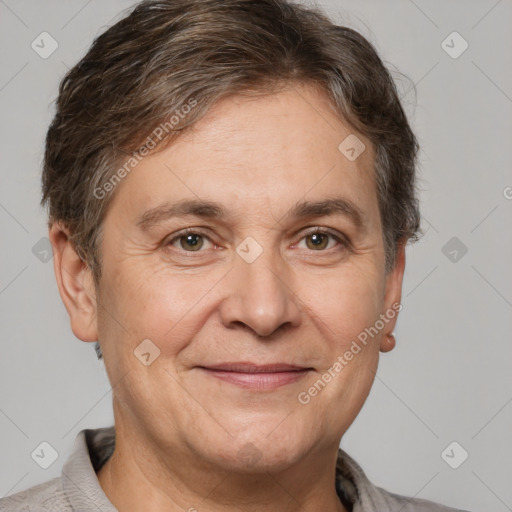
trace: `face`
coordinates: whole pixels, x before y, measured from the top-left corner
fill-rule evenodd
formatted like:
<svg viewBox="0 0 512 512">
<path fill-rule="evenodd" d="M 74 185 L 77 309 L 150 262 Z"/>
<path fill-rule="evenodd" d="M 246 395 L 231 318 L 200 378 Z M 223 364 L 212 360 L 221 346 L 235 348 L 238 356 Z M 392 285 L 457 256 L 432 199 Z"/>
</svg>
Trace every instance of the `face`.
<svg viewBox="0 0 512 512">
<path fill-rule="evenodd" d="M 360 410 L 372 385 L 380 348 L 385 351 L 385 334 L 392 332 L 397 315 L 388 313 L 399 300 L 403 267 L 400 263 L 386 276 L 382 230 L 372 166 L 374 154 L 369 141 L 357 133 L 367 149 L 352 162 L 337 147 L 353 132 L 332 111 L 325 97 L 307 87 L 297 87 L 272 95 L 251 98 L 236 96 L 218 102 L 202 120 L 163 151 L 145 157 L 119 186 L 104 221 L 102 245 L 102 274 L 96 294 L 97 306 L 88 321 L 74 321 L 75 333 L 83 339 L 100 339 L 108 375 L 113 387 L 116 423 L 162 450 L 169 450 L 229 468 L 244 468 L 249 457 L 253 466 L 283 468 L 307 453 L 337 448 L 341 437 Z M 379 332 L 362 344 L 361 332 L 377 324 Z"/>
</svg>

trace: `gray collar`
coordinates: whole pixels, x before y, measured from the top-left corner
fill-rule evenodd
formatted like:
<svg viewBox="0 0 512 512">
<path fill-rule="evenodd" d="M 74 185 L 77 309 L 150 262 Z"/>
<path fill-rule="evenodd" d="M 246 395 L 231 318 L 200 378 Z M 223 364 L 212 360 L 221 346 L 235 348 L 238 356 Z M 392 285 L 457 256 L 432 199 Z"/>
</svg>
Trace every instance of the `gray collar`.
<svg viewBox="0 0 512 512">
<path fill-rule="evenodd" d="M 62 479 L 65 492 L 72 506 L 73 510 L 82 511 L 94 509 L 103 512 L 117 512 L 116 508 L 111 503 L 101 487 L 96 474 L 112 454 L 115 446 L 115 430 L 113 426 L 104 428 L 83 430 L 77 435 L 72 453 L 62 469 Z M 336 470 L 336 487 L 338 495 L 346 508 L 352 512 L 361 512 L 372 509 L 377 502 L 373 498 L 378 499 L 381 491 L 370 483 L 360 466 L 343 450 L 339 449 Z"/>
</svg>

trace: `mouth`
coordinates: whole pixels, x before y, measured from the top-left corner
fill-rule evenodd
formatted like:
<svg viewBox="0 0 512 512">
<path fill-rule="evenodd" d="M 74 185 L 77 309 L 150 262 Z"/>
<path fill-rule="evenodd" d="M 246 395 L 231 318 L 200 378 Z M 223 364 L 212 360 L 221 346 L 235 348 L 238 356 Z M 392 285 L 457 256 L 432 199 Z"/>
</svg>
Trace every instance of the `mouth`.
<svg viewBox="0 0 512 512">
<path fill-rule="evenodd" d="M 198 368 L 203 371 L 208 375 L 219 380 L 247 389 L 266 390 L 279 388 L 279 387 L 299 381 L 307 375 L 314 368 L 292 365 L 285 363 L 263 364 L 260 365 L 252 362 L 232 362 L 209 366 L 199 366 Z"/>
</svg>

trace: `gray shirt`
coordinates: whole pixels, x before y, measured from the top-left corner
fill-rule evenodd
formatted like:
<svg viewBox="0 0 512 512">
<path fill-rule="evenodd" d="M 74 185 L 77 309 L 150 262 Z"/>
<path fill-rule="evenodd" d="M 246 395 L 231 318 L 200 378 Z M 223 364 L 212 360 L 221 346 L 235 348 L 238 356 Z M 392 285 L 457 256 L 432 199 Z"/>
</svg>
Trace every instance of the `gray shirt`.
<svg viewBox="0 0 512 512">
<path fill-rule="evenodd" d="M 63 467 L 61 476 L 4 498 L 0 500 L 0 512 L 118 512 L 102 490 L 96 474 L 113 452 L 115 444 L 115 427 L 83 430 L 77 435 L 73 451 Z M 344 451 L 339 449 L 336 473 L 336 486 L 337 492 L 346 509 L 353 512 L 464 512 L 419 499 L 411 499 L 388 492 L 372 484 L 368 479 L 359 465 Z"/>
</svg>

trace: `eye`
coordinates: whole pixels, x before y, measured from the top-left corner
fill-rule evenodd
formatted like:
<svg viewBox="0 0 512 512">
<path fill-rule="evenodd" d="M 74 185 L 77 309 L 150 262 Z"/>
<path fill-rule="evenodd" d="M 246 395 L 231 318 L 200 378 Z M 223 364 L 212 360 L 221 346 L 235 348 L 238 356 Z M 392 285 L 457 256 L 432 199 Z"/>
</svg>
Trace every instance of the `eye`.
<svg viewBox="0 0 512 512">
<path fill-rule="evenodd" d="M 205 245 L 209 243 L 213 245 L 209 238 L 206 235 L 196 231 L 188 230 L 177 235 L 167 243 L 170 245 L 188 252 L 197 252 L 201 250 Z"/>
<path fill-rule="evenodd" d="M 338 244 L 342 246 L 346 246 L 347 245 L 343 238 L 326 231 L 322 231 L 318 229 L 307 233 L 306 233 L 299 243 L 299 247 L 303 240 L 305 242 L 306 248 L 315 251 L 322 251 L 333 248 Z"/>
</svg>

